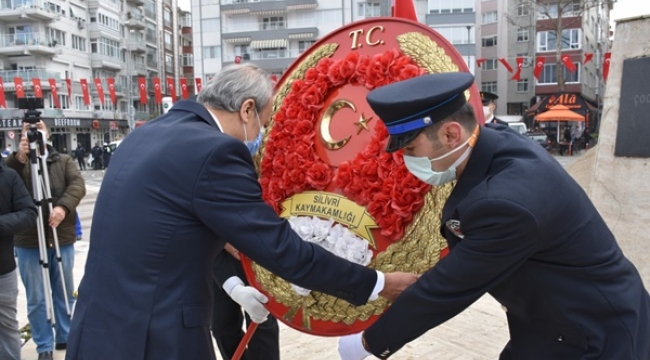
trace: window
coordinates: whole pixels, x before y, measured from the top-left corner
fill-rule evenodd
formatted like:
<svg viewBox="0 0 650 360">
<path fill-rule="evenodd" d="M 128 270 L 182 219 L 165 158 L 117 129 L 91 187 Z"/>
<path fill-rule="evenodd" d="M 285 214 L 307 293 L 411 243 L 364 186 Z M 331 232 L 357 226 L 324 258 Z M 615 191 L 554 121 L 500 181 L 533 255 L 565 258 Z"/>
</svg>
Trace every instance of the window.
<svg viewBox="0 0 650 360">
<path fill-rule="evenodd" d="M 516 91 L 521 93 L 522 92 L 528 92 L 529 90 L 529 83 L 528 79 L 521 79 L 521 80 L 517 82 L 517 89 Z"/>
<path fill-rule="evenodd" d="M 496 81 L 494 82 L 482 82 L 481 85 L 481 90 L 485 92 L 498 93 L 497 88 L 497 83 Z"/>
<path fill-rule="evenodd" d="M 498 61 L 495 57 L 494 59 L 487 59 L 482 65 L 482 70 L 496 70 L 498 66 Z"/>
<path fill-rule="evenodd" d="M 517 16 L 526 16 L 530 14 L 529 8 L 528 4 L 522 3 L 518 3 L 517 6 Z"/>
<path fill-rule="evenodd" d="M 66 33 L 60 30 L 49 28 L 48 27 L 51 43 L 50 41 L 50 46 L 62 45 L 65 46 L 66 44 L 65 40 L 66 38 Z"/>
<path fill-rule="evenodd" d="M 491 11 L 493 12 L 483 13 L 482 16 L 482 24 L 486 24 L 495 23 L 497 22 L 497 11 Z"/>
<path fill-rule="evenodd" d="M 204 59 L 219 58 L 221 58 L 221 51 L 220 46 L 205 46 L 203 56 L 204 54 Z"/>
<path fill-rule="evenodd" d="M 235 56 L 244 56 L 249 54 L 250 52 L 250 46 L 247 44 L 243 44 L 241 45 L 235 45 L 234 50 Z M 246 60 L 250 60 L 248 59 L 243 59 Z"/>
<path fill-rule="evenodd" d="M 167 27 L 171 28 L 172 26 L 172 10 L 166 7 L 164 9 L 164 15 L 163 22 L 165 27 Z"/>
<path fill-rule="evenodd" d="M 164 37 L 165 49 L 169 50 L 173 50 L 172 32 L 165 30 L 164 35 Z"/>
<path fill-rule="evenodd" d="M 120 45 L 119 42 L 102 37 L 102 38 L 95 40 L 91 41 L 91 52 L 101 54 L 109 57 L 116 58 L 120 59 L 120 53 L 119 49 Z"/>
<path fill-rule="evenodd" d="M 381 16 L 381 14 L 380 3 L 361 2 L 359 3 L 358 4 L 358 16 L 367 18 L 370 17 L 377 17 Z"/>
<path fill-rule="evenodd" d="M 299 41 L 298 44 L 299 53 L 302 53 L 308 49 L 311 45 L 315 43 L 315 41 Z"/>
<path fill-rule="evenodd" d="M 70 105 L 69 100 L 69 98 L 67 94 L 63 95 L 64 94 L 58 94 L 59 103 L 62 110 L 63 109 L 69 109 Z M 52 94 L 50 92 L 49 96 L 49 100 L 51 108 L 55 108 L 55 105 Z M 57 84 L 57 88 L 59 87 Z"/>
<path fill-rule="evenodd" d="M 86 52 L 87 50 L 87 43 L 85 38 L 78 36 L 73 34 L 72 36 L 71 34 L 72 44 L 72 48 L 79 51 Z"/>
<path fill-rule="evenodd" d="M 158 64 L 157 60 L 158 60 L 157 50 L 150 47 L 147 47 L 146 60 L 147 67 L 148 66 L 152 68 L 156 68 Z"/>
<path fill-rule="evenodd" d="M 496 46 L 497 44 L 497 36 L 495 35 L 493 36 L 482 38 L 482 47 L 487 47 Z"/>
<path fill-rule="evenodd" d="M 218 18 L 204 18 L 206 19 L 202 19 L 201 30 L 204 32 L 219 32 L 220 30 L 220 19 Z"/>
<path fill-rule="evenodd" d="M 525 42 L 529 41 L 529 29 L 527 28 L 518 28 L 517 33 L 517 42 Z"/>
<path fill-rule="evenodd" d="M 74 98 L 74 109 L 79 110 L 88 110 L 87 107 L 84 103 L 83 96 L 77 95 L 75 95 Z"/>
<path fill-rule="evenodd" d="M 173 72 L 174 70 L 174 61 L 173 55 L 167 54 L 165 54 L 165 70 L 168 72 Z"/>
<path fill-rule="evenodd" d="M 156 25 L 149 22 L 147 22 L 147 27 L 145 31 L 145 37 L 146 41 L 152 43 L 156 44 L 157 42 L 157 30 Z"/>
<path fill-rule="evenodd" d="M 190 13 L 184 13 L 182 16 L 181 21 L 181 25 L 184 27 L 191 27 L 192 25 L 192 18 Z"/>
<path fill-rule="evenodd" d="M 524 59 L 523 63 L 523 67 L 527 67 L 531 66 L 532 57 L 528 56 L 527 57 L 527 53 L 523 53 L 521 54 L 517 54 L 517 57 L 523 57 Z"/>
<path fill-rule="evenodd" d="M 433 28 L 449 41 L 453 44 L 470 44 L 475 42 L 475 37 L 474 39 L 475 32 L 472 26 L 468 32 L 467 26 L 445 26 L 443 27 L 435 27 Z"/>
<path fill-rule="evenodd" d="M 145 3 L 144 8 L 144 13 L 146 17 L 154 19 L 156 18 L 156 4 L 155 2 L 151 0 L 147 0 Z"/>
<path fill-rule="evenodd" d="M 545 64 L 539 79 L 539 84 L 557 84 L 557 64 Z M 574 62 L 577 69 L 575 73 L 572 73 L 566 69 L 566 67 L 562 65 L 564 79 L 566 83 L 580 83 L 580 74 L 581 70 L 580 63 Z"/>
<path fill-rule="evenodd" d="M 537 33 L 537 52 L 557 51 L 557 44 L 558 40 L 555 31 L 545 31 Z M 572 50 L 581 48 L 581 29 L 566 29 L 562 31 L 562 37 L 561 42 L 562 50 Z"/>
<path fill-rule="evenodd" d="M 284 17 L 264 17 L 262 23 L 262 30 L 269 30 L 282 29 L 286 28 L 284 20 Z"/>
<path fill-rule="evenodd" d="M 186 67 L 193 66 L 193 54 L 183 54 L 182 57 L 182 66 Z"/>
<path fill-rule="evenodd" d="M 453 13 L 471 13 L 475 12 L 475 4 L 474 0 L 428 0 L 429 5 L 430 13 L 440 13 L 444 14 Z"/>
</svg>

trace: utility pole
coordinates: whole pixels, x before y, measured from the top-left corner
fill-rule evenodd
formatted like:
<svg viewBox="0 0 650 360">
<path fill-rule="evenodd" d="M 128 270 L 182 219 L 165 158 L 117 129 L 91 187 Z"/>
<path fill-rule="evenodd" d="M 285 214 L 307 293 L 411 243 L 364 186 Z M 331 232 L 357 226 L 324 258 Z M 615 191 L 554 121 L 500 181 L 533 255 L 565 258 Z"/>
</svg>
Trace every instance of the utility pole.
<svg viewBox="0 0 650 360">
<path fill-rule="evenodd" d="M 467 56 L 467 65 L 469 70 L 471 71 L 470 59 L 471 51 L 470 52 L 471 48 L 471 25 L 467 25 L 466 27 L 468 32 L 467 31 L 468 37 L 467 35 L 468 44 L 467 49 L 468 47 Z"/>
<path fill-rule="evenodd" d="M 134 130 L 134 115 L 133 108 L 132 85 L 131 65 L 132 61 L 131 42 L 132 41 L 131 37 L 135 30 L 129 30 L 127 37 L 127 65 L 128 97 L 128 122 L 129 130 L 132 131 Z"/>
</svg>

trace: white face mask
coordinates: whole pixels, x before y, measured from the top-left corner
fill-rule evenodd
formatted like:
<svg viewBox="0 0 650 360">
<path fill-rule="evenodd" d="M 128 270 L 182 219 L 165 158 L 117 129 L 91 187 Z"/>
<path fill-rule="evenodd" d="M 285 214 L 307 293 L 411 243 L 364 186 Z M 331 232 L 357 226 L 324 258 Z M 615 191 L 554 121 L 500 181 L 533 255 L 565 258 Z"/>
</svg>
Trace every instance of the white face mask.
<svg viewBox="0 0 650 360">
<path fill-rule="evenodd" d="M 422 181 L 433 186 L 440 186 L 456 179 L 456 167 L 462 163 L 470 154 L 472 147 L 468 147 L 465 151 L 447 170 L 440 172 L 434 171 L 431 166 L 431 162 L 441 160 L 458 151 L 468 144 L 471 138 L 470 136 L 463 144 L 441 156 L 430 160 L 428 157 L 414 157 L 406 155 L 403 156 L 407 169 L 415 176 Z"/>
<path fill-rule="evenodd" d="M 483 106 L 483 109 L 485 120 L 488 120 L 492 115 L 491 107 L 489 106 Z"/>
</svg>

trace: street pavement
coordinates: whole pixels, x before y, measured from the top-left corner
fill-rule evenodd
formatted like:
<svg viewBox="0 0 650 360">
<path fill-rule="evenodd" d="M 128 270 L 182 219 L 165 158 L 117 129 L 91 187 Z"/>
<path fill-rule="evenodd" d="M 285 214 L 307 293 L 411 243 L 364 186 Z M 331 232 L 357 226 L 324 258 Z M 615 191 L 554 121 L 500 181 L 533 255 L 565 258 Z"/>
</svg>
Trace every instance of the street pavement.
<svg viewBox="0 0 650 360">
<path fill-rule="evenodd" d="M 400 360 L 431 359 L 458 360 L 471 360 L 496 359 L 509 338 L 505 312 L 495 300 L 486 295 L 457 316 L 408 344 L 391 359 Z M 299 332 L 288 327 L 281 323 L 280 328 L 281 355 L 283 359 L 292 360 L 329 360 L 338 358 L 337 348 L 338 337 L 319 337 Z M 95 203 L 104 175 L 103 170 L 87 170 L 82 172 L 86 183 L 87 193 L 78 208 L 83 230 L 83 238 L 75 244 L 76 253 L 74 270 L 75 290 L 83 275 L 88 249 L 90 230 Z M 27 318 L 25 292 L 19 280 L 18 319 L 21 327 L 28 323 Z M 22 354 L 23 360 L 38 360 L 34 342 L 30 340 L 23 347 Z M 580 157 L 557 156 L 557 161 L 566 166 Z M 66 352 L 54 350 L 54 360 L 63 360 Z"/>
</svg>

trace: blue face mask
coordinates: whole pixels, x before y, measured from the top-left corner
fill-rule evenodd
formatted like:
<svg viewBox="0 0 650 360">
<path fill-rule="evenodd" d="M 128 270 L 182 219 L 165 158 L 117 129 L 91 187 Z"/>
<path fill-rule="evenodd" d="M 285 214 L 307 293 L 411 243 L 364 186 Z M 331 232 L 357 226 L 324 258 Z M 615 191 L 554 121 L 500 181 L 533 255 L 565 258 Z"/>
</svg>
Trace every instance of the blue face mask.
<svg viewBox="0 0 650 360">
<path fill-rule="evenodd" d="M 260 130 L 257 136 L 253 141 L 249 141 L 247 137 L 247 132 L 245 124 L 244 125 L 245 139 L 244 144 L 248 147 L 249 151 L 252 156 L 256 155 L 260 148 L 262 143 L 263 137 L 263 129 L 260 122 L 259 115 L 256 110 L 256 116 L 260 129 Z"/>
</svg>

